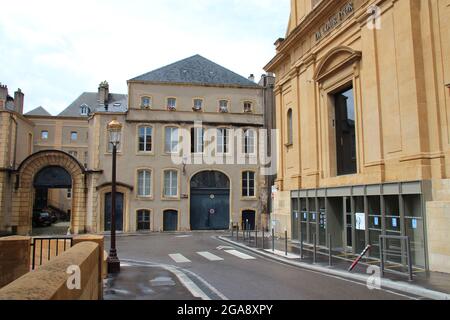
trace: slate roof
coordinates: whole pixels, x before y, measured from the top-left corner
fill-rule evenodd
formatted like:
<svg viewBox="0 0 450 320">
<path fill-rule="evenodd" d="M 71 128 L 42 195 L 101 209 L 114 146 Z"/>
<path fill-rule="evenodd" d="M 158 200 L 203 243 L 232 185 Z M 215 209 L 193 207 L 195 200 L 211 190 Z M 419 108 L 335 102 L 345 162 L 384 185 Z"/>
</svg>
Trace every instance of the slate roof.
<svg viewBox="0 0 450 320">
<path fill-rule="evenodd" d="M 85 105 L 89 107 L 90 113 L 97 112 L 105 112 L 105 107 L 99 104 L 98 96 L 98 92 L 84 92 L 73 102 L 63 111 L 57 116 L 62 117 L 88 117 L 81 115 L 81 106 Z M 128 99 L 126 94 L 120 94 L 110 93 L 108 101 L 108 112 L 126 112 L 128 109 Z"/>
<path fill-rule="evenodd" d="M 129 81 L 139 81 L 161 83 L 194 84 L 201 85 L 239 86 L 243 87 L 260 88 L 257 84 L 252 81 L 229 70 L 199 55 L 195 55 L 186 59 L 182 60 L 161 68 L 142 75 L 132 79 Z"/>
<path fill-rule="evenodd" d="M 28 116 L 51 116 L 51 114 L 44 108 L 40 106 L 41 107 L 36 108 L 29 112 L 24 115 Z"/>
</svg>

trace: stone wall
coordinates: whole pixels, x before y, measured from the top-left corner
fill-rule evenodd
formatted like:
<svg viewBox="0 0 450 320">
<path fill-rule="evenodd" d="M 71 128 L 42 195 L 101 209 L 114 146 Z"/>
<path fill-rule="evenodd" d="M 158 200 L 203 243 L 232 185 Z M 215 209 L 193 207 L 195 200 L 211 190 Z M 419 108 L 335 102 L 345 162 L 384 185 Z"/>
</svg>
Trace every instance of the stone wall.
<svg viewBox="0 0 450 320">
<path fill-rule="evenodd" d="M 450 273 L 450 248 L 448 244 L 450 243 L 450 202 L 443 202 L 435 201 L 433 202 L 428 202 L 426 211 L 427 219 L 428 252 L 430 270 L 433 271 Z"/>
<path fill-rule="evenodd" d="M 0 300 L 96 300 L 101 299 L 101 279 L 99 262 L 103 252 L 98 243 L 90 241 L 80 243 L 71 248 L 60 256 L 55 258 L 47 264 L 34 271 L 28 273 L 0 290 Z M 81 283 L 81 288 L 72 290 L 68 287 L 67 283 L 71 275 L 67 273 L 69 267 L 76 266 L 80 267 Z"/>
<path fill-rule="evenodd" d="M 0 238 L 0 288 L 12 282 L 30 271 L 30 252 L 31 238 L 29 237 L 12 236 L 10 237 Z"/>
</svg>

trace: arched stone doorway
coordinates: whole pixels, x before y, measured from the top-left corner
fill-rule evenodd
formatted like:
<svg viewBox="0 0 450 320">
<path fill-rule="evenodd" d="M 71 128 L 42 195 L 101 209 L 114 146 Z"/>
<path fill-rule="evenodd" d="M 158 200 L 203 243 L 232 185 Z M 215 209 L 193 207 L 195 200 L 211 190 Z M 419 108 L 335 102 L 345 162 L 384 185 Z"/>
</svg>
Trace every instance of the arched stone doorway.
<svg viewBox="0 0 450 320">
<path fill-rule="evenodd" d="M 35 198 L 35 186 L 67 187 L 68 181 L 68 177 L 63 175 L 65 171 L 70 176 L 72 195 L 71 232 L 77 234 L 85 232 L 87 208 L 86 207 L 87 191 L 85 181 L 85 169 L 74 157 L 62 151 L 54 150 L 39 151 L 25 159 L 19 167 L 16 173 L 16 182 L 13 194 L 13 220 L 17 226 L 18 234 L 24 235 L 31 234 L 32 228 L 32 223 L 33 209 Z M 55 172 L 60 172 L 62 176 L 56 175 L 55 177 Z"/>
<path fill-rule="evenodd" d="M 228 230 L 230 223 L 230 179 L 224 173 L 217 171 L 203 171 L 193 176 L 190 183 L 191 192 L 190 193 L 190 218 L 191 230 Z"/>
</svg>

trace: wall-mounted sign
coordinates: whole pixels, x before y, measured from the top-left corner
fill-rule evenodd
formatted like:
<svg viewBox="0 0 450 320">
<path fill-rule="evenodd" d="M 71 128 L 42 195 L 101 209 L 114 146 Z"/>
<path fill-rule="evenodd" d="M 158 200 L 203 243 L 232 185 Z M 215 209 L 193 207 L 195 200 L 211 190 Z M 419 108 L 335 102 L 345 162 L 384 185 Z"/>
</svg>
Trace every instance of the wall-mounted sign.
<svg viewBox="0 0 450 320">
<path fill-rule="evenodd" d="M 378 217 L 374 217 L 374 224 L 375 226 L 379 226 L 379 218 Z"/>
<path fill-rule="evenodd" d="M 417 229 L 418 227 L 418 220 L 416 219 L 412 219 L 412 227 L 413 229 Z"/>
<path fill-rule="evenodd" d="M 353 1 L 351 1 L 341 8 L 341 10 L 328 19 L 326 23 L 320 27 L 318 31 L 315 33 L 315 37 L 316 41 L 320 41 L 323 37 L 329 33 L 349 17 L 354 11 L 354 6 Z"/>
<path fill-rule="evenodd" d="M 392 221 L 392 227 L 397 228 L 398 227 L 398 223 L 397 218 L 393 218 Z"/>
<path fill-rule="evenodd" d="M 365 213 L 357 213 L 355 214 L 356 222 L 356 230 L 366 230 L 366 217 Z"/>
</svg>

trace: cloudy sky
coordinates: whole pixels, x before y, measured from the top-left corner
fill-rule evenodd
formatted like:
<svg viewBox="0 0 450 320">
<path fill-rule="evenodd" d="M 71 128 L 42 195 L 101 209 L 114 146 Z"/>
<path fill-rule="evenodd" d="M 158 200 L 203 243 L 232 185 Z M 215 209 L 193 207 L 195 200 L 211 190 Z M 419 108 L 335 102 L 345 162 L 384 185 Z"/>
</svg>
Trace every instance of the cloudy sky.
<svg viewBox="0 0 450 320">
<path fill-rule="evenodd" d="M 289 13 L 289 0 L 82 0 L 72 1 L 50 0 L 0 0 L 2 12 L 0 22 L 0 82 L 8 85 L 11 95 L 19 86 L 25 94 L 25 108 L 26 112 L 41 105 L 54 115 L 65 109 L 82 91 L 96 91 L 99 83 L 104 80 L 109 81 L 111 92 L 127 93 L 126 80 L 160 67 L 198 53 L 244 76 L 254 73 L 259 78 L 263 67 L 274 55 L 274 43 L 276 39 L 285 35 Z"/>
</svg>

